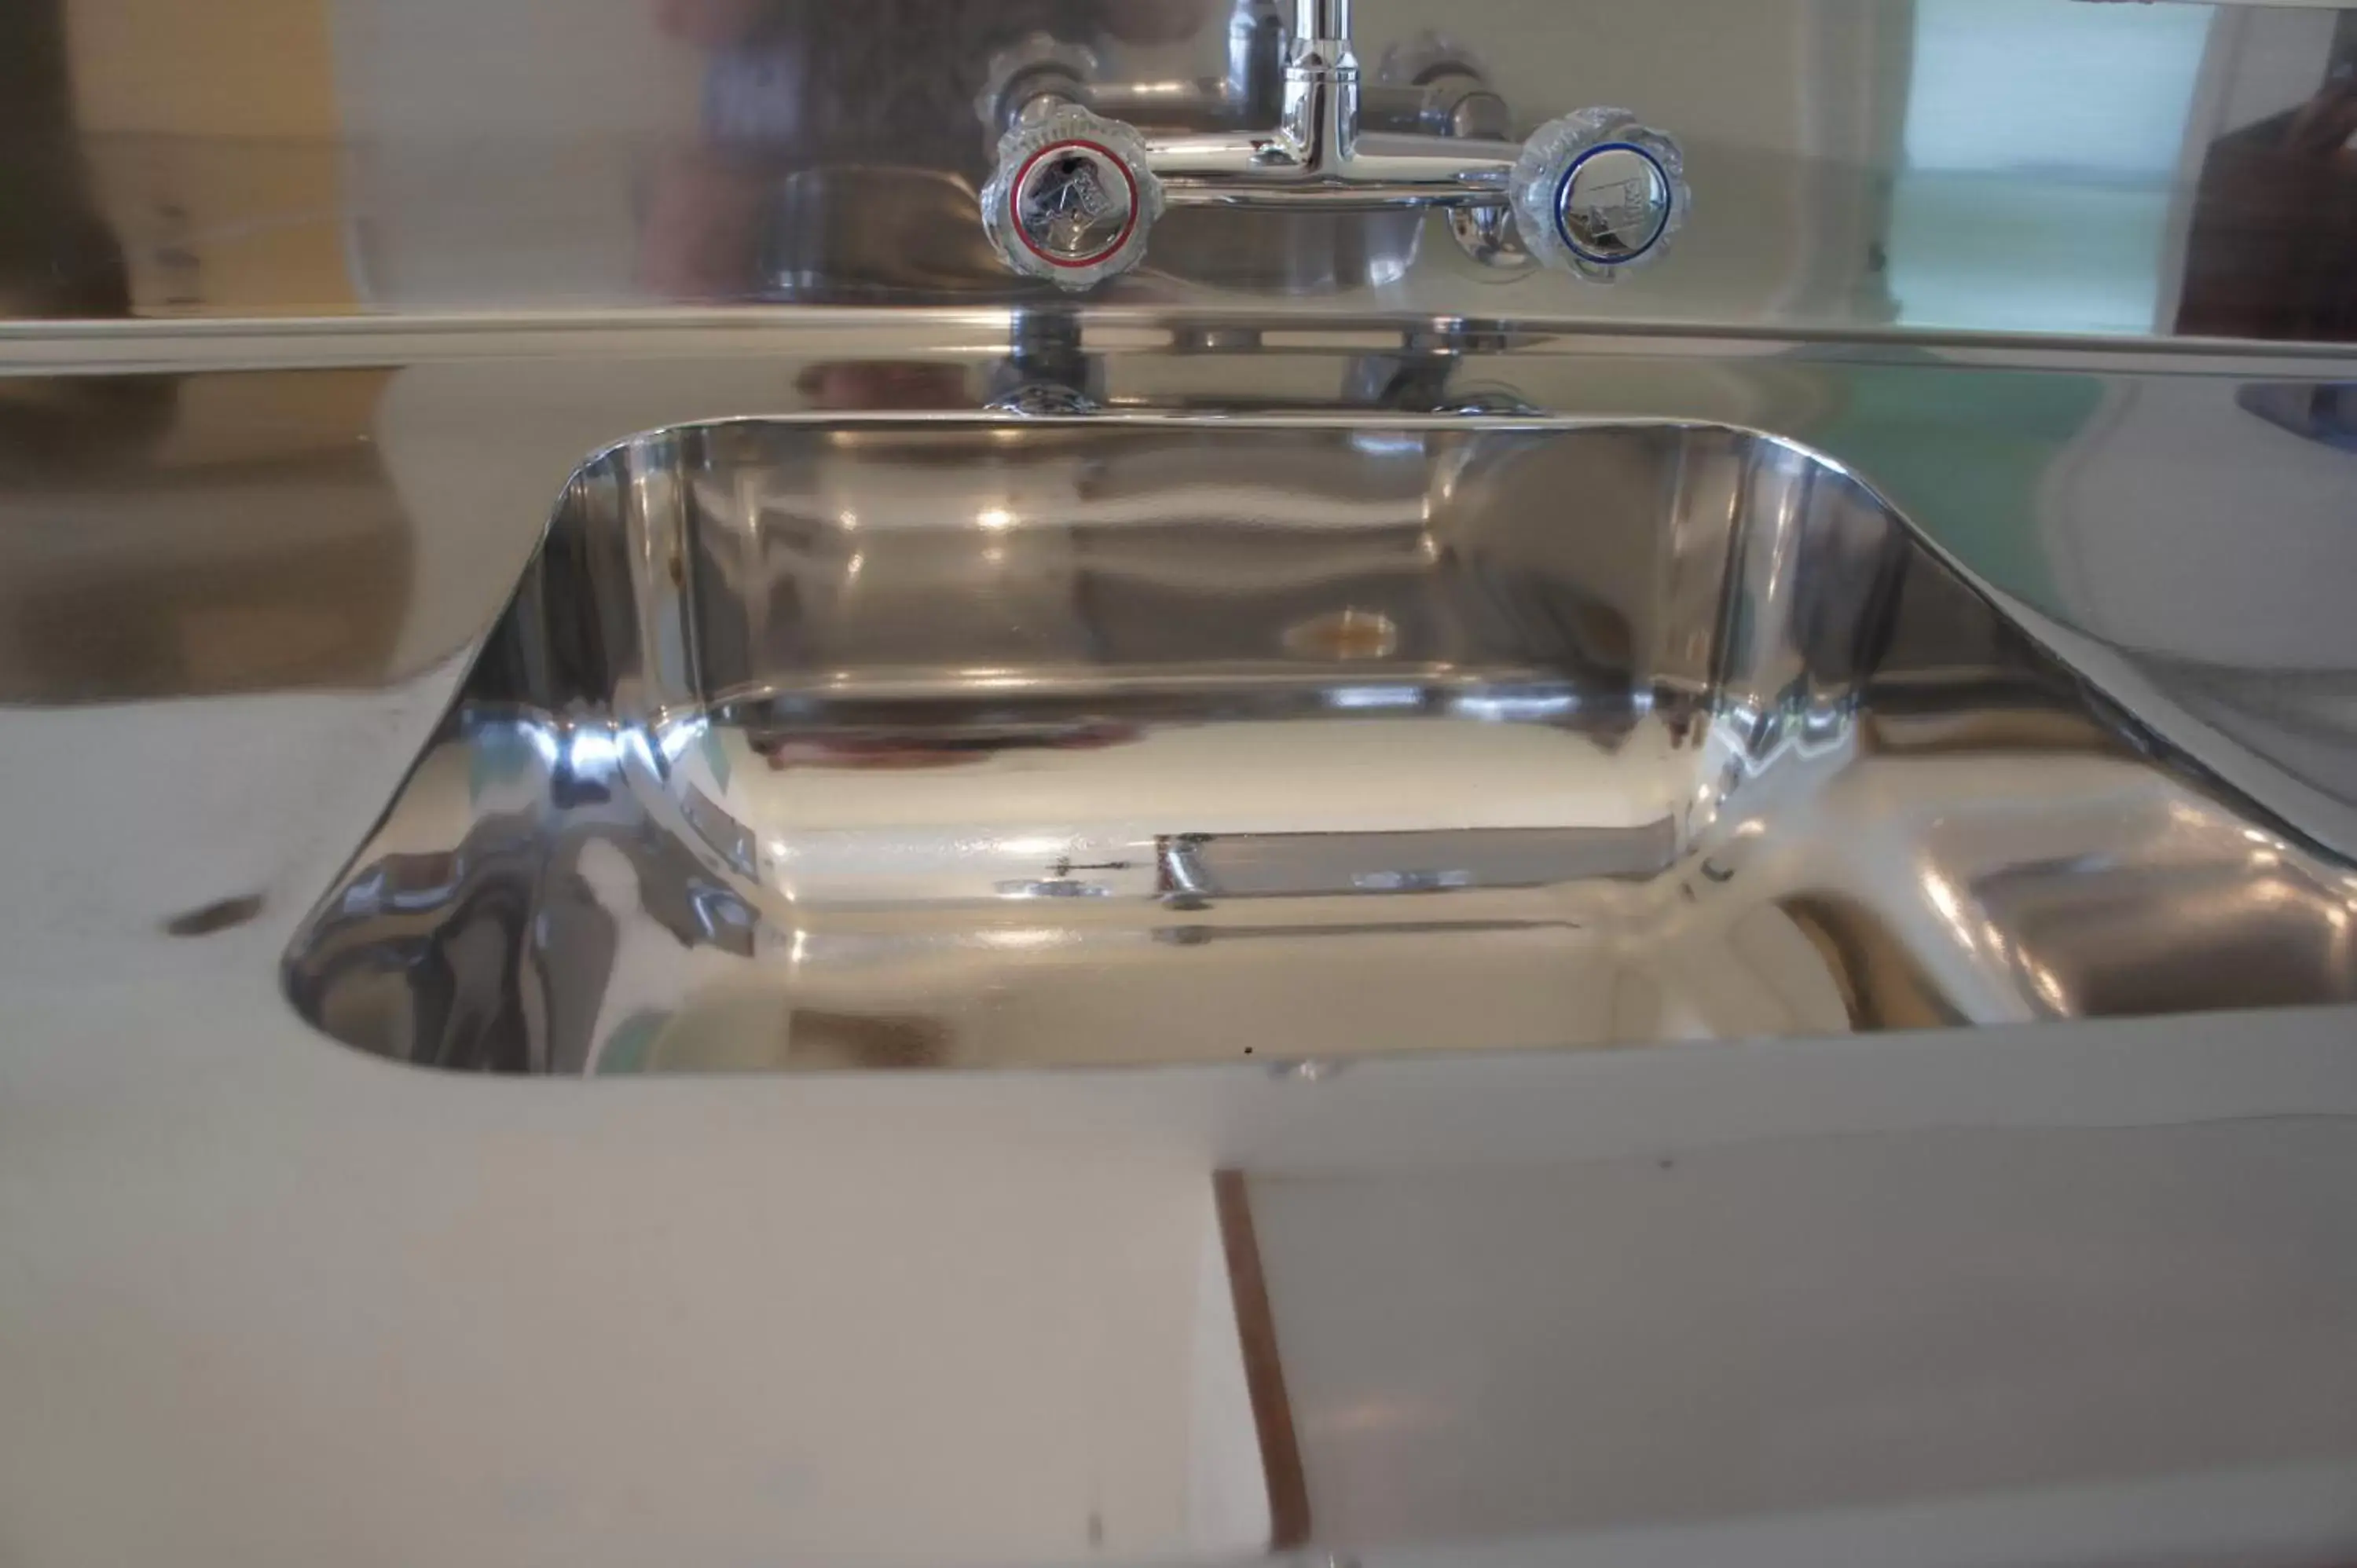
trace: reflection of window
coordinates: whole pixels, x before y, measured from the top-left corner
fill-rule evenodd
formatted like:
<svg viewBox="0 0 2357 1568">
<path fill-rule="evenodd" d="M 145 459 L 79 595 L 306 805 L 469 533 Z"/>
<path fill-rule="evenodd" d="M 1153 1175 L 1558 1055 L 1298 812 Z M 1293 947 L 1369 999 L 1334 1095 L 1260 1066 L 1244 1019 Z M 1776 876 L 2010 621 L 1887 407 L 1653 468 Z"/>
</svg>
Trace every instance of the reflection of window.
<svg viewBox="0 0 2357 1568">
<path fill-rule="evenodd" d="M 2094 5 L 2082 0 L 1919 0 L 1904 161 L 1893 199 L 1889 281 L 1905 324 L 1957 328 L 2147 333 L 2154 328 L 2169 203 L 2212 12 L 2209 6 Z"/>
</svg>

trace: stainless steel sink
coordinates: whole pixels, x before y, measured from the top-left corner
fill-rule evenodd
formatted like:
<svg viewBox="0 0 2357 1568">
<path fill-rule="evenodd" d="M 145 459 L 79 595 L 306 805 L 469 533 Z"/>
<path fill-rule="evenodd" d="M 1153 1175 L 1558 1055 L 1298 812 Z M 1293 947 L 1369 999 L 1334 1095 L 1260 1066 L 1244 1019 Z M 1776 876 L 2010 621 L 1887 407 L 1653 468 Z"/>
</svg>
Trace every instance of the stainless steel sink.
<svg viewBox="0 0 2357 1568">
<path fill-rule="evenodd" d="M 597 456 L 565 489 L 542 547 L 433 744 L 286 955 L 285 984 L 305 1015 L 349 1044 L 425 1064 L 511 1072 L 1328 1060 L 1369 1053 L 1631 1043 L 2342 1001 L 2357 996 L 2357 875 L 2194 769 L 2037 645 L 1856 479 L 1792 444 L 1712 425 L 954 419 L 725 423 L 661 431 Z"/>
</svg>

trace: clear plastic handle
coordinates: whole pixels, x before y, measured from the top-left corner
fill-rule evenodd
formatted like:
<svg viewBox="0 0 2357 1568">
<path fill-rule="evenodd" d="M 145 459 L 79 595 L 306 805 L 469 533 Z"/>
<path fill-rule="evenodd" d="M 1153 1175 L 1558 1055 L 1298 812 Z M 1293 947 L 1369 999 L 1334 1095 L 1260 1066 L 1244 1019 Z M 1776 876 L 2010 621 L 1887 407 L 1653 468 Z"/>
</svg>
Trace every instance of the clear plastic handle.
<svg viewBox="0 0 2357 1568">
<path fill-rule="evenodd" d="M 1000 257 L 1014 272 L 1049 279 L 1066 290 L 1082 290 L 1131 269 L 1145 257 L 1147 232 L 1163 209 L 1165 193 L 1147 166 L 1146 140 L 1133 127 L 1067 105 L 1010 129 L 999 143 L 995 171 L 980 195 L 985 229 Z"/>
<path fill-rule="evenodd" d="M 1669 135 L 1642 124 L 1628 110 L 1598 107 L 1584 110 L 1545 124 L 1528 139 L 1512 174 L 1511 192 L 1516 219 L 1525 248 L 1544 263 L 1593 281 L 1609 282 L 1630 270 L 1657 261 L 1685 220 L 1691 202 L 1681 148 Z"/>
</svg>

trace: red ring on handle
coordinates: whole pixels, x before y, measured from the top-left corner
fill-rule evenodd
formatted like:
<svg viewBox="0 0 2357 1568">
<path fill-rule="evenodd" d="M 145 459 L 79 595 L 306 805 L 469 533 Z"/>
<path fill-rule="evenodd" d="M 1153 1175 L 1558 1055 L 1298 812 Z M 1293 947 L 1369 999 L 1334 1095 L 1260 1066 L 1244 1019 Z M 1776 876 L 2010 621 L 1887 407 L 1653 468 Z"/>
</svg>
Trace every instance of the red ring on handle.
<svg viewBox="0 0 2357 1568">
<path fill-rule="evenodd" d="M 1099 264 L 1120 251 L 1135 231 L 1142 204 L 1137 187 L 1125 161 L 1098 142 L 1078 137 L 1057 141 L 1038 150 L 1021 165 L 1008 187 L 1007 202 L 1011 231 L 1025 248 L 1052 267 L 1077 269 Z M 1074 146 L 1088 148 L 1103 156 L 1120 173 L 1129 192 L 1131 210 L 1126 224 L 1114 241 L 1101 251 L 1085 257 L 1067 260 L 1049 253 L 1033 242 L 1021 221 L 1019 205 L 1026 178 L 1036 164 L 1051 154 Z"/>
</svg>

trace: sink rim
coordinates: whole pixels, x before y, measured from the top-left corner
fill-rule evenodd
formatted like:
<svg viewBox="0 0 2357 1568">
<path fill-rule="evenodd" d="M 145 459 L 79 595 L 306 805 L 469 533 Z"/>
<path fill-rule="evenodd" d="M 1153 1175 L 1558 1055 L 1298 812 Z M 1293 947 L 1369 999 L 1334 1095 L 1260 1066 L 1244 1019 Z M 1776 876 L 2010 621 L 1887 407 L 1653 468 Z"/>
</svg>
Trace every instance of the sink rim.
<svg viewBox="0 0 2357 1568">
<path fill-rule="evenodd" d="M 1003 429 L 1048 435 L 1058 431 L 1082 438 L 1107 434 L 1182 431 L 1206 435 L 1306 431 L 1347 436 L 1361 432 L 1528 435 L 1542 444 L 1581 435 L 1708 436 L 1742 452 L 1781 455 L 1811 475 L 1832 476 L 1855 491 L 1901 550 L 1932 561 L 2009 631 L 2056 669 L 2070 670 L 2036 631 L 1868 482 L 1805 442 L 1723 421 L 1578 416 L 1351 413 L 1209 414 L 1189 411 L 1122 411 L 1067 416 L 1011 416 L 987 410 L 870 410 L 849 413 L 817 412 L 778 416 L 747 413 L 657 427 L 607 444 L 576 467 L 557 497 L 527 575 L 540 566 L 550 539 L 565 521 L 578 487 L 591 481 L 603 467 L 625 469 L 688 435 L 744 429 L 845 434 L 856 451 L 860 435 L 888 433 L 905 439 L 933 433 L 970 439 L 975 430 Z M 616 722 L 662 722 L 666 707 L 631 710 L 617 700 L 607 709 Z M 289 993 L 314 921 L 307 919 L 286 952 Z M 2074 673 L 2083 693 L 2134 724 L 2134 715 Z M 1755 526 L 1748 513 L 1728 521 L 1729 540 L 1745 538 Z M 501 612 L 501 626 L 514 613 L 524 589 L 521 582 Z M 2233 808 L 2246 820 L 2264 811 L 2256 803 L 2241 798 Z M 346 886 L 370 847 L 364 843 L 337 884 Z M 1421 457 L 1427 475 L 1444 459 L 1427 447 Z M 465 703 L 472 671 L 452 703 L 454 715 Z M 1665 524 L 1656 516 L 1640 525 L 1650 535 Z M 714 841 L 700 831 L 688 835 L 710 845 Z M 406 780 L 387 815 L 410 788 Z M 705 703 L 695 710 L 701 717 L 715 704 Z"/>
</svg>

